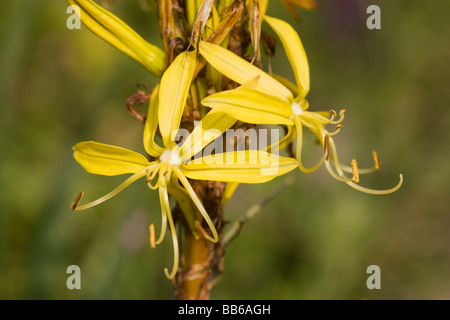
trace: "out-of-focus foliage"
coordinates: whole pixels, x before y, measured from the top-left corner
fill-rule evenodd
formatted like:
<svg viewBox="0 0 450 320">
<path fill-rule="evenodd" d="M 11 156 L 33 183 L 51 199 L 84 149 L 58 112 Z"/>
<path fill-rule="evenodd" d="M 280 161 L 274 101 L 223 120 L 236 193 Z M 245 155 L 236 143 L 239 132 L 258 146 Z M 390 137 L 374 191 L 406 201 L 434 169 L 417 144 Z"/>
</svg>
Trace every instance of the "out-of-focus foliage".
<svg viewBox="0 0 450 320">
<path fill-rule="evenodd" d="M 272 0 L 267 12 L 291 22 L 300 33 L 308 55 L 311 71 L 311 91 L 308 97 L 313 110 L 347 107 L 345 127 L 336 138 L 343 161 L 349 163 L 355 155 L 361 167 L 372 165 L 371 150 L 376 148 L 382 161 L 382 171 L 362 178 L 362 184 L 380 188 L 392 185 L 400 173 L 404 173 L 405 183 L 398 193 L 380 197 L 361 194 L 330 178 L 323 168 L 310 175 L 294 172 L 295 182 L 245 226 L 240 236 L 227 248 L 224 277 L 212 293 L 212 298 L 251 299 L 419 299 L 450 298 L 449 193 L 450 91 L 450 44 L 449 3 L 445 1 L 400 0 L 396 1 L 323 0 L 318 12 L 301 11 L 301 21 L 292 20 L 286 10 Z M 83 213 L 72 213 L 69 205 L 82 188 L 88 201 L 112 189 L 122 178 L 90 176 L 73 160 L 71 147 L 80 140 L 96 140 L 143 152 L 141 124 L 126 113 L 125 100 L 136 91 L 137 81 L 154 86 L 157 80 L 140 66 L 99 40 L 86 29 L 70 30 L 66 29 L 66 2 L 53 0 L 41 2 L 17 0 L 3 3 L 0 16 L 0 299 L 74 299 L 83 298 L 166 299 L 171 297 L 173 287 L 160 271 L 172 261 L 165 244 L 153 251 L 148 244 L 148 223 L 160 216 L 158 198 L 145 187 L 145 182 L 135 184 L 112 200 Z M 112 1 L 110 8 L 150 42 L 159 43 L 154 1 Z M 226 217 L 232 222 L 249 206 L 269 193 L 279 182 L 248 187 L 242 184 L 226 207 Z M 66 286 L 66 267 L 79 264 L 82 274 L 82 290 L 69 291 Z M 366 29 L 366 7 L 378 3 L 382 12 L 382 30 Z M 366 268 L 373 263 L 381 268 L 381 290 L 368 290 Z M 305 149 L 313 162 L 318 153 L 312 136 L 305 136 Z M 271 68 L 278 71 L 289 64 L 280 47 Z M 286 69 L 283 75 L 294 78 Z"/>
</svg>

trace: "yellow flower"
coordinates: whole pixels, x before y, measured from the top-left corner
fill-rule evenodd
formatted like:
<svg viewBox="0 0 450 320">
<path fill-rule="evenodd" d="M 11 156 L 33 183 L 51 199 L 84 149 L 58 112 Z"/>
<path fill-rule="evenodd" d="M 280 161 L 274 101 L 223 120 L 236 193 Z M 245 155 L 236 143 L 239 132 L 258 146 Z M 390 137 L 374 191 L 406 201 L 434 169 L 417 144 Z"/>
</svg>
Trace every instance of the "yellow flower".
<svg viewBox="0 0 450 320">
<path fill-rule="evenodd" d="M 179 203 L 191 230 L 197 238 L 201 235 L 210 241 L 218 242 L 218 235 L 213 223 L 189 182 L 188 178 L 199 180 L 210 180 L 237 183 L 262 183 L 293 170 L 297 165 L 294 159 L 270 155 L 263 151 L 253 150 L 219 153 L 214 155 L 206 155 L 197 159 L 191 159 L 196 155 L 208 144 L 237 121 L 233 118 L 220 111 L 210 111 L 179 146 L 174 138 L 177 134 L 196 64 L 196 52 L 180 53 L 161 78 L 160 88 L 156 87 L 151 98 L 144 133 L 144 147 L 147 153 L 158 159 L 150 162 L 139 153 L 118 147 L 90 141 L 78 143 L 74 148 L 74 158 L 90 173 L 110 176 L 131 173 L 130 177 L 110 193 L 88 204 L 80 205 L 80 195 L 72 206 L 73 210 L 84 210 L 106 201 L 140 178 L 147 177 L 148 187 L 159 192 L 162 214 L 162 228 L 159 238 L 155 241 L 153 224 L 149 227 L 153 245 L 159 244 L 163 240 L 168 222 L 170 228 L 174 250 L 174 261 L 172 271 L 165 270 L 166 276 L 172 280 L 177 271 L 179 252 L 176 232 L 171 212 L 168 195 L 171 194 Z M 163 147 L 157 144 L 154 139 L 158 126 L 163 140 Z M 199 221 L 203 217 L 211 231 L 212 237 L 200 226 Z M 274 162 L 277 167 L 262 174 L 263 169 L 271 169 Z"/>
<path fill-rule="evenodd" d="M 150 72 L 157 77 L 161 77 L 165 67 L 165 63 L 166 55 L 161 49 L 154 45 L 147 42 L 125 23 L 116 16 L 91 0 L 68 0 L 70 4 L 80 7 L 80 19 L 92 32 L 119 50 L 144 66 Z"/>
<path fill-rule="evenodd" d="M 356 164 L 349 168 L 340 164 L 335 144 L 332 136 L 339 132 L 345 109 L 340 111 L 339 119 L 335 120 L 337 115 L 336 111 L 324 112 L 313 112 L 307 111 L 309 104 L 305 98 L 310 88 L 309 67 L 305 50 L 298 34 L 288 23 L 272 17 L 264 16 L 265 21 L 270 25 L 280 38 L 294 72 L 297 86 L 279 76 L 271 76 L 233 53 L 219 46 L 205 42 L 200 42 L 200 53 L 213 67 L 226 76 L 238 83 L 243 84 L 253 81 L 252 89 L 245 86 L 236 89 L 217 93 L 203 99 L 202 103 L 216 111 L 225 112 L 240 121 L 258 124 L 277 124 L 286 125 L 290 129 L 288 136 L 294 138 L 293 127 L 297 136 L 297 145 L 296 156 L 299 167 L 303 172 L 312 172 L 321 166 L 324 162 L 331 175 L 338 180 L 342 181 L 354 188 L 361 191 L 374 194 L 383 194 L 396 191 L 402 185 L 402 178 L 400 174 L 400 182 L 394 188 L 386 190 L 374 190 L 365 188 L 356 184 L 356 176 L 358 172 L 355 168 Z M 303 126 L 308 127 L 318 138 L 324 149 L 323 156 L 317 164 L 310 168 L 305 168 L 302 163 L 301 156 L 303 135 L 302 130 Z M 331 124 L 337 126 L 336 131 L 330 132 L 324 127 Z M 344 171 L 354 172 L 353 179 L 345 177 Z M 377 170 L 372 168 L 359 171 L 361 174 Z M 330 154 L 331 152 L 334 169 L 330 166 Z M 296 94 L 295 99 L 292 93 Z"/>
</svg>

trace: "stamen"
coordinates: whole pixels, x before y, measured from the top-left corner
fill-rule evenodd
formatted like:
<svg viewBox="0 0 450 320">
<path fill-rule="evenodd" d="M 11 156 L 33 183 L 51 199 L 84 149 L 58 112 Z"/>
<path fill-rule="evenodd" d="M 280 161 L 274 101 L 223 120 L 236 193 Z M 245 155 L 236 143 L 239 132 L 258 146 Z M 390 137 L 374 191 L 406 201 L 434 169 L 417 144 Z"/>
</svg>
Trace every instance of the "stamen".
<svg viewBox="0 0 450 320">
<path fill-rule="evenodd" d="M 326 160 L 328 161 L 325 161 L 325 165 L 328 171 L 332 177 L 339 181 L 347 183 L 351 181 L 352 180 L 348 178 L 344 175 L 340 175 L 334 171 L 330 164 L 330 161 Z"/>
<path fill-rule="evenodd" d="M 346 109 L 341 109 L 339 112 L 339 116 L 342 118 L 343 117 L 345 112 L 346 112 Z"/>
<path fill-rule="evenodd" d="M 372 173 L 376 171 L 378 170 L 374 167 L 366 168 L 360 168 L 358 165 L 358 172 L 360 175 Z M 352 167 L 344 164 L 340 163 L 340 166 L 343 171 L 348 173 L 352 173 Z"/>
<path fill-rule="evenodd" d="M 204 207 L 187 179 L 180 169 L 174 166 L 173 169 L 173 173 L 177 176 L 188 193 L 196 206 L 199 210 L 209 227 L 212 233 L 213 237 L 206 235 L 205 238 L 211 242 L 216 243 L 219 239 L 217 231 L 212 221 Z"/>
<path fill-rule="evenodd" d="M 337 151 L 334 142 L 334 140 L 327 135 L 325 135 L 324 148 L 326 144 L 327 145 L 328 155 L 330 152 L 329 150 L 331 146 L 331 151 L 333 155 L 333 160 L 336 171 L 336 172 L 333 170 L 328 159 L 325 162 L 326 167 L 330 174 L 331 174 L 333 178 L 338 179 L 336 180 L 348 183 L 347 182 L 351 181 L 351 179 L 347 178 L 343 172 L 340 166 L 337 154 Z M 324 134 L 323 130 L 321 134 Z"/>
<path fill-rule="evenodd" d="M 157 165 L 155 164 L 154 164 L 134 174 L 112 191 L 104 196 L 94 201 L 84 205 L 78 206 L 78 203 L 73 202 L 75 203 L 72 205 L 73 210 L 84 210 L 95 206 L 108 200 L 116 195 L 131 184 L 141 178 L 145 176 L 147 170 L 151 170 L 153 169 L 153 165 Z"/>
<path fill-rule="evenodd" d="M 325 158 L 325 160 L 328 161 L 329 159 L 329 137 L 330 136 L 326 135 L 325 134 L 323 147 L 323 151 Z"/>
<path fill-rule="evenodd" d="M 329 119 L 332 120 L 337 116 L 337 114 L 335 110 L 329 110 L 329 111 L 332 115 L 333 116 Z"/>
<path fill-rule="evenodd" d="M 327 132 L 328 137 L 329 136 L 332 136 L 337 135 L 340 131 L 340 129 L 344 126 L 341 124 L 336 126 L 336 130 L 332 132 Z"/>
<path fill-rule="evenodd" d="M 159 177 L 155 185 L 152 185 L 151 183 L 160 170 L 162 163 L 158 163 L 154 169 L 153 170 L 147 169 L 146 172 L 147 179 L 146 180 L 148 187 L 152 190 L 156 190 L 159 186 Z"/>
<path fill-rule="evenodd" d="M 79 203 L 84 195 L 84 193 L 85 192 L 81 191 L 80 192 L 72 204 L 71 207 L 73 211 L 76 209 Z"/>
<path fill-rule="evenodd" d="M 326 157 L 325 153 L 324 155 L 313 167 L 309 168 L 305 168 L 303 165 L 301 157 L 302 149 L 303 136 L 302 125 L 302 121 L 299 117 L 295 117 L 294 122 L 297 129 L 297 142 L 296 157 L 298 164 L 300 170 L 305 173 L 310 173 L 316 170 L 322 165 L 326 158 Z"/>
<path fill-rule="evenodd" d="M 358 165 L 356 161 L 357 160 L 353 158 L 351 162 L 352 169 L 352 173 L 353 175 L 352 180 L 354 183 L 358 183 L 359 181 Z"/>
<path fill-rule="evenodd" d="M 161 232 L 155 244 L 158 245 L 162 242 L 165 236 L 166 231 L 167 227 L 167 218 L 170 212 L 170 205 L 168 197 L 167 188 L 164 184 L 158 188 L 159 193 L 159 197 L 161 209 Z"/>
<path fill-rule="evenodd" d="M 200 232 L 205 239 L 207 239 L 209 236 L 198 220 L 195 220 L 195 227 L 196 227 L 199 232 L 200 230 Z"/>
<path fill-rule="evenodd" d="M 150 244 L 151 248 L 156 248 L 155 237 L 155 227 L 153 223 L 152 224 L 151 223 L 149 227 L 150 239 Z"/>
<path fill-rule="evenodd" d="M 167 268 L 164 269 L 165 274 L 167 278 L 171 280 L 172 279 L 174 278 L 178 270 L 179 260 L 179 246 L 175 227 L 170 209 L 170 206 L 168 206 L 168 203 L 165 203 L 168 217 L 171 234 L 172 236 L 172 240 L 174 252 L 174 259 L 173 264 L 172 271 L 169 273 Z"/>
<path fill-rule="evenodd" d="M 400 179 L 399 183 L 394 187 L 390 189 L 382 190 L 377 190 L 365 188 L 352 182 L 347 182 L 348 185 L 353 188 L 357 190 L 368 194 L 379 195 L 384 195 L 392 193 L 398 190 L 401 186 L 403 182 L 403 175 L 401 174 L 399 175 Z"/>
<path fill-rule="evenodd" d="M 303 116 L 302 114 L 302 118 L 308 118 L 313 122 L 318 122 L 324 125 L 330 124 L 334 124 L 336 125 L 342 122 L 344 118 L 342 117 L 337 120 L 333 120 L 336 118 L 333 115 L 329 118 L 328 118 L 316 112 L 305 112 Z"/>
<path fill-rule="evenodd" d="M 330 144 L 333 155 L 333 161 L 339 176 L 337 177 L 333 170 L 331 168 L 328 161 L 325 162 L 328 170 L 332 176 L 338 179 L 347 183 L 351 187 L 361 192 L 370 194 L 379 195 L 389 194 L 394 192 L 398 190 L 401 186 L 403 182 L 403 177 L 400 173 L 400 180 L 398 184 L 394 187 L 390 189 L 382 190 L 375 190 L 363 187 L 362 187 L 349 179 L 346 179 L 339 162 L 336 151 L 336 147 L 332 138 L 330 138 Z M 353 160 L 352 162 L 352 170 L 353 168 Z"/>
<path fill-rule="evenodd" d="M 381 169 L 381 165 L 379 160 L 378 155 L 376 150 L 373 150 L 372 153 L 375 164 L 375 166 L 376 170 L 380 170 Z"/>
</svg>

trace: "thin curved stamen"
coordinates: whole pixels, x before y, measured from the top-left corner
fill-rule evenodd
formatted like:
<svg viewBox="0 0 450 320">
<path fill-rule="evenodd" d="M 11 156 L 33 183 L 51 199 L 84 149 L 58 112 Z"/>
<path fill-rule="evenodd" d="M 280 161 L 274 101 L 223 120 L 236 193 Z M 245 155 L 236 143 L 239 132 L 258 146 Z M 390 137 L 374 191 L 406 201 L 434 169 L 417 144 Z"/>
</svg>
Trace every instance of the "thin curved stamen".
<svg viewBox="0 0 450 320">
<path fill-rule="evenodd" d="M 327 160 L 325 163 L 328 170 L 332 176 L 338 180 L 345 182 L 348 185 L 356 190 L 369 194 L 379 195 L 383 195 L 392 193 L 398 190 L 401 186 L 403 182 L 403 176 L 404 175 L 400 174 L 400 180 L 398 184 L 394 187 L 389 189 L 383 190 L 376 190 L 363 187 L 357 184 L 350 179 L 347 178 L 344 173 L 337 156 L 337 152 L 335 144 L 332 138 L 329 138 L 329 144 L 331 148 L 333 155 L 334 165 L 337 171 L 337 175 L 331 167 Z"/>
<path fill-rule="evenodd" d="M 158 163 L 154 169 L 152 171 L 148 169 L 146 173 L 147 177 L 147 183 L 148 187 L 152 190 L 156 190 L 159 186 L 159 177 L 155 185 L 152 185 L 151 183 L 160 170 L 162 163 Z"/>
<path fill-rule="evenodd" d="M 272 152 L 274 149 L 278 151 L 282 150 L 286 147 L 293 141 L 295 137 L 295 133 L 294 126 L 288 126 L 288 131 L 283 138 L 280 139 L 274 143 L 262 149 L 263 151 Z"/>
<path fill-rule="evenodd" d="M 204 237 L 211 242 L 216 243 L 219 239 L 217 231 L 212 221 L 192 187 L 187 179 L 182 172 L 178 167 L 173 167 L 173 172 L 179 179 L 186 190 L 189 194 L 192 200 L 196 206 L 199 210 L 209 227 L 213 235 L 213 237 L 208 236 Z"/>
<path fill-rule="evenodd" d="M 380 162 L 376 150 L 374 150 L 373 149 L 372 154 L 374 161 L 374 166 L 369 168 L 365 168 L 363 169 L 359 168 L 359 174 L 365 174 L 372 173 L 381 169 Z M 352 169 L 351 167 L 341 163 L 340 165 L 343 171 L 348 173 L 352 173 Z"/>
<path fill-rule="evenodd" d="M 390 189 L 382 190 L 377 190 L 366 188 L 356 184 L 353 182 L 347 182 L 348 185 L 353 188 L 359 191 L 370 194 L 377 195 L 384 195 L 392 193 L 398 190 L 401 186 L 403 182 L 403 175 L 401 174 L 399 175 L 400 179 L 399 183 L 394 187 Z"/>
<path fill-rule="evenodd" d="M 337 114 L 335 110 L 329 110 L 330 115 L 331 113 L 329 120 L 329 121 L 333 121 L 337 116 Z"/>
<path fill-rule="evenodd" d="M 81 199 L 79 195 L 79 197 L 77 197 L 77 201 L 73 204 L 72 209 L 72 210 L 76 211 L 83 210 L 93 207 L 106 201 L 113 197 L 123 190 L 131 184 L 146 175 L 146 172 L 151 166 L 148 167 L 134 174 L 127 179 L 125 181 L 112 191 L 104 196 L 96 200 L 86 204 L 80 206 L 78 204 Z"/>
<path fill-rule="evenodd" d="M 332 159 L 339 164 L 339 161 L 337 156 L 336 149 L 333 139 L 327 135 L 326 136 L 325 130 L 321 130 L 322 134 L 324 137 L 324 153 L 326 156 L 325 166 L 334 179 L 344 182 L 348 183 L 347 182 L 351 181 L 351 179 L 347 178 L 340 168 L 338 165 L 337 167 L 335 163 L 334 163 L 337 173 L 334 171 L 330 164 L 329 156 L 330 152 L 330 145 L 332 154 L 333 152 Z"/>
<path fill-rule="evenodd" d="M 339 113 L 339 118 L 338 120 L 334 120 L 335 117 L 332 118 L 334 119 L 330 119 L 329 124 L 337 124 L 335 125 L 342 123 L 345 117 L 345 113 L 346 109 L 341 109 Z"/>
<path fill-rule="evenodd" d="M 337 125 L 341 123 L 344 119 L 344 113 L 341 109 L 341 111 L 338 116 L 340 116 L 338 120 L 334 120 L 336 112 L 334 111 L 330 111 L 331 115 L 332 114 L 330 118 L 327 118 L 315 112 L 306 111 L 301 115 L 305 118 L 309 118 L 312 121 L 316 121 L 325 125 L 329 124 L 333 124 Z"/>
<path fill-rule="evenodd" d="M 343 126 L 344 125 L 341 124 L 337 125 L 335 131 L 331 132 L 329 132 L 327 130 L 327 135 L 329 136 L 333 136 L 338 134 Z"/>
<path fill-rule="evenodd" d="M 375 167 L 367 168 L 358 168 L 359 174 L 367 174 L 372 173 L 378 171 L 378 169 L 374 166 Z M 352 169 L 350 166 L 340 163 L 340 166 L 344 172 L 351 173 L 352 173 Z"/>
<path fill-rule="evenodd" d="M 328 171 L 331 175 L 334 178 L 339 181 L 347 183 L 351 181 L 352 180 L 344 176 L 340 176 L 339 174 L 334 171 L 330 164 L 330 162 L 331 161 L 327 160 L 325 161 L 325 165 Z"/>
<path fill-rule="evenodd" d="M 171 280 L 172 279 L 174 278 L 178 270 L 179 260 L 179 248 L 176 231 L 171 212 L 170 208 L 170 204 L 168 202 L 164 202 L 164 205 L 166 208 L 172 239 L 174 252 L 174 259 L 173 264 L 172 271 L 169 273 L 167 268 L 164 269 L 165 274 L 167 278 Z"/>
<path fill-rule="evenodd" d="M 330 136 L 329 140 L 329 144 L 331 148 L 331 150 L 333 154 L 333 163 L 339 176 L 347 178 L 344 173 L 340 165 L 340 163 L 337 154 L 337 149 L 333 139 Z"/>
<path fill-rule="evenodd" d="M 301 157 L 302 149 L 303 134 L 302 127 L 302 122 L 299 117 L 300 116 L 296 116 L 295 118 L 294 116 L 294 122 L 297 129 L 297 140 L 296 157 L 299 167 L 301 171 L 306 173 L 310 173 L 316 170 L 322 165 L 326 158 L 326 154 L 324 154 L 322 158 L 319 160 L 317 164 L 310 168 L 305 168 L 302 163 Z"/>
<path fill-rule="evenodd" d="M 161 230 L 160 235 L 155 243 L 157 245 L 158 245 L 163 241 L 167 227 L 167 218 L 168 214 L 167 209 L 169 202 L 167 190 L 167 186 L 165 184 L 160 186 L 158 190 L 159 192 L 159 197 L 161 208 Z M 170 206 L 169 204 L 169 208 L 170 210 Z"/>
</svg>

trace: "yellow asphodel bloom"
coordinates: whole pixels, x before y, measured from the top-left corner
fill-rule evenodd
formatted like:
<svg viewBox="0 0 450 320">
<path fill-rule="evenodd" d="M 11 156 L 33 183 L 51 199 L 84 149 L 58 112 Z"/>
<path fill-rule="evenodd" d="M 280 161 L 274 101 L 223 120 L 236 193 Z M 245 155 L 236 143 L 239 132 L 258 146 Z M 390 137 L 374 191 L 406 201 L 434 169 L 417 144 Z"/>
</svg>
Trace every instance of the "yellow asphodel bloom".
<svg viewBox="0 0 450 320">
<path fill-rule="evenodd" d="M 146 41 L 124 22 L 116 16 L 93 1 L 89 0 L 68 0 L 69 4 L 80 7 L 80 19 L 92 32 L 119 50 L 144 66 L 150 72 L 157 77 L 161 77 L 165 67 L 166 54 L 158 47 Z"/>
<path fill-rule="evenodd" d="M 218 242 L 218 235 L 213 223 L 189 182 L 188 178 L 199 180 L 209 180 L 236 183 L 262 183 L 295 169 L 298 163 L 293 159 L 274 155 L 258 150 L 252 150 L 220 153 L 193 159 L 204 147 L 234 124 L 236 120 L 222 112 L 210 111 L 179 146 L 174 138 L 177 134 L 196 64 L 196 52 L 186 52 L 179 55 L 163 75 L 160 86 L 155 88 L 150 101 L 147 119 L 144 131 L 144 147 L 147 153 L 158 160 L 150 162 L 141 154 L 122 148 L 91 141 L 78 143 L 74 148 L 74 157 L 89 173 L 111 176 L 132 173 L 130 177 L 110 193 L 88 204 L 80 205 L 82 192 L 72 206 L 73 210 L 84 210 L 106 201 L 140 178 L 146 177 L 149 188 L 159 191 L 162 214 L 162 228 L 159 238 L 155 240 L 154 224 L 150 225 L 151 246 L 158 244 L 163 240 L 168 222 L 172 236 L 174 251 L 174 261 L 172 271 L 165 270 L 166 276 L 171 279 L 175 276 L 178 268 L 179 249 L 175 227 L 171 212 L 168 195 L 171 194 L 177 200 L 194 235 L 198 238 L 200 232 L 203 237 L 213 242 Z M 212 234 L 212 237 L 199 224 L 200 217 L 204 218 Z M 158 125 L 163 141 L 162 147 L 154 140 Z"/>
<path fill-rule="evenodd" d="M 205 98 L 201 103 L 218 111 L 222 111 L 241 121 L 259 124 L 275 124 L 288 126 L 292 131 L 294 127 L 297 135 L 297 145 L 296 156 L 300 169 L 304 172 L 312 172 L 318 168 L 324 163 L 332 176 L 358 190 L 374 194 L 384 194 L 396 191 L 402 184 L 402 175 L 400 175 L 400 182 L 393 188 L 386 190 L 373 190 L 356 185 L 357 179 L 356 160 L 351 168 L 341 165 L 338 159 L 336 147 L 332 136 L 339 132 L 345 109 L 340 111 L 339 119 L 335 120 L 337 115 L 336 111 L 324 112 L 313 112 L 307 111 L 309 104 L 305 98 L 310 88 L 309 67 L 305 51 L 299 36 L 295 30 L 287 23 L 281 20 L 265 16 L 264 18 L 280 38 L 294 72 L 297 86 L 279 76 L 271 76 L 233 53 L 221 47 L 205 42 L 200 43 L 200 54 L 217 70 L 234 81 L 242 84 L 254 81 L 252 88 L 242 87 L 232 90 L 217 93 Z M 323 155 L 319 162 L 311 168 L 305 168 L 302 163 L 301 156 L 303 135 L 302 130 L 303 126 L 308 127 L 318 138 L 324 149 Z M 330 125 L 337 125 L 336 131 L 330 132 L 324 127 Z M 346 178 L 344 171 L 354 172 L 353 178 Z M 375 168 L 360 170 L 359 173 L 365 173 L 377 170 Z M 330 148 L 332 155 L 335 170 L 330 164 Z M 374 156 L 375 162 L 379 161 Z M 293 93 L 297 94 L 295 99 Z"/>
</svg>

